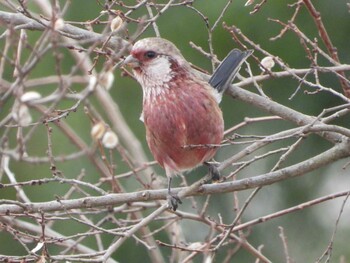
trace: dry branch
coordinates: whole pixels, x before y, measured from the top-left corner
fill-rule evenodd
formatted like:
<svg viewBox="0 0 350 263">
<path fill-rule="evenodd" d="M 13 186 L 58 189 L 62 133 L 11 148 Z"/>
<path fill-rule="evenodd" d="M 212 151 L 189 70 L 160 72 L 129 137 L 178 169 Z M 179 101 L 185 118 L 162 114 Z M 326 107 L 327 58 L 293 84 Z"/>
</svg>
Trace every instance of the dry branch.
<svg viewBox="0 0 350 263">
<path fill-rule="evenodd" d="M 79 28 L 65 23 L 63 27 L 56 31 L 61 35 L 78 41 L 82 44 L 101 43 L 101 44 L 106 42 L 106 45 L 111 48 L 117 53 L 118 51 L 122 51 L 126 53 L 131 46 L 129 42 L 120 37 L 115 36 L 111 36 L 107 34 L 101 34 Z M 0 23 L 6 26 L 10 27 L 14 27 L 15 30 L 24 29 L 29 30 L 42 31 L 49 30 L 53 30 L 51 22 L 41 19 L 34 20 L 20 13 L 12 13 L 0 11 Z"/>
</svg>

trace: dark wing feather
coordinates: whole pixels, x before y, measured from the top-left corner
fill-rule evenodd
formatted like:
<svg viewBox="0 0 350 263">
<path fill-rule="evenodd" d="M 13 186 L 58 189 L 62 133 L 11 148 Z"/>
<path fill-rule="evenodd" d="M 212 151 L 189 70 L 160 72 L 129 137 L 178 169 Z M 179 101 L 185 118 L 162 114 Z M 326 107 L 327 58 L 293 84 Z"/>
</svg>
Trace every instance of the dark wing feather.
<svg viewBox="0 0 350 263">
<path fill-rule="evenodd" d="M 229 85 L 233 80 L 240 68 L 242 64 L 253 52 L 252 50 L 245 51 L 241 51 L 237 49 L 233 49 L 226 57 L 221 63 L 215 71 L 209 81 L 209 84 L 216 89 L 219 93 L 223 93 Z"/>
</svg>

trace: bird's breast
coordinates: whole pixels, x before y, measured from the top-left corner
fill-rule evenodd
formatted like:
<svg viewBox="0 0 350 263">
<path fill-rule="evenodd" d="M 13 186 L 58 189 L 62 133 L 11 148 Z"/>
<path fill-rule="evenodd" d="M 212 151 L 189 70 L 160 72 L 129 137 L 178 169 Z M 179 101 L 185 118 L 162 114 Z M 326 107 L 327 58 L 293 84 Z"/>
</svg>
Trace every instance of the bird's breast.
<svg viewBox="0 0 350 263">
<path fill-rule="evenodd" d="M 143 107 L 144 121 L 146 127 L 147 139 L 150 149 L 156 159 L 162 166 L 166 165 L 176 171 L 191 169 L 213 157 L 217 149 L 214 145 L 219 145 L 223 137 L 224 125 L 221 111 L 215 99 L 210 93 L 210 87 L 206 83 L 196 82 L 184 82 L 177 85 L 171 84 L 163 90 L 159 91 L 155 90 L 149 92 L 149 96 L 144 99 Z"/>
</svg>

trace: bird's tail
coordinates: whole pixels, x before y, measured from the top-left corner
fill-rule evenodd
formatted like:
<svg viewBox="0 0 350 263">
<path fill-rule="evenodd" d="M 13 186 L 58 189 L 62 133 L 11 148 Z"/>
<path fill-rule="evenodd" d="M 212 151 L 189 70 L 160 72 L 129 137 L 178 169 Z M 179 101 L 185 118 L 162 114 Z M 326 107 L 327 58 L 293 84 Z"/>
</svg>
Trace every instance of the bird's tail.
<svg viewBox="0 0 350 263">
<path fill-rule="evenodd" d="M 218 67 L 210 79 L 209 84 L 216 89 L 219 94 L 223 94 L 231 82 L 232 82 L 239 70 L 244 61 L 253 53 L 253 50 L 241 51 L 237 49 L 233 49 L 225 58 Z"/>
</svg>

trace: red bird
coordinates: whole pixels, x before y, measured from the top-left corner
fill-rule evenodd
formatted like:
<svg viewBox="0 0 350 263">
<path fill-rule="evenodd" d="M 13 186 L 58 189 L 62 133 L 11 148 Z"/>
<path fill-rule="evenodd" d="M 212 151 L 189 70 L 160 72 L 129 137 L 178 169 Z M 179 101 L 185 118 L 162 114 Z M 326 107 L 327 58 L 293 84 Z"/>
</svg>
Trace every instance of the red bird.
<svg viewBox="0 0 350 263">
<path fill-rule="evenodd" d="M 235 76 L 243 62 L 253 52 L 249 51 L 242 52 L 236 49 L 231 51 L 215 72 L 208 83 L 198 74 L 194 71 L 173 43 L 161 38 L 147 38 L 137 41 L 134 45 L 129 56 L 125 59 L 124 63 L 132 67 L 134 75 L 143 88 L 143 112 L 141 118 L 144 122 L 146 129 L 146 138 L 150 149 L 157 162 L 165 169 L 168 180 L 168 197 L 169 207 L 175 211 L 181 201 L 176 195 L 171 193 L 171 183 L 173 175 L 192 169 L 204 163 L 209 166 L 213 176 L 217 175 L 217 169 L 207 163 L 216 153 L 218 147 L 206 147 L 206 145 L 219 145 L 223 139 L 224 127 L 222 112 L 219 105 L 223 93 Z"/>
</svg>

